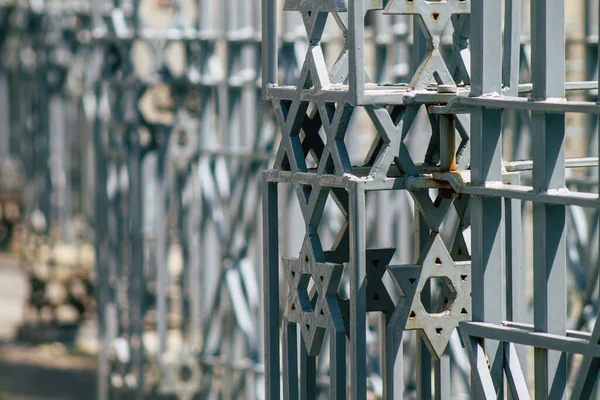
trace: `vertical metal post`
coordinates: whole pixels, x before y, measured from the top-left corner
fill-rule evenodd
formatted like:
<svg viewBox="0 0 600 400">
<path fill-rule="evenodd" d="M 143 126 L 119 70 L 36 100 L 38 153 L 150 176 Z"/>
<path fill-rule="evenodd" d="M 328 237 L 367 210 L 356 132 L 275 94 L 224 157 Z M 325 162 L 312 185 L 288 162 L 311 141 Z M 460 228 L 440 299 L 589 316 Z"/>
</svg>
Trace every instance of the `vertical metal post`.
<svg viewBox="0 0 600 400">
<path fill-rule="evenodd" d="M 168 325 L 168 287 L 170 283 L 169 276 L 169 271 L 167 263 L 168 242 L 167 212 L 167 195 L 165 174 L 166 174 L 165 168 L 160 161 L 157 164 L 157 183 L 156 204 L 154 208 L 157 227 L 155 248 L 156 252 L 155 256 L 156 270 L 156 311 L 157 317 L 156 324 L 159 344 L 158 353 L 159 358 L 166 352 Z"/>
<path fill-rule="evenodd" d="M 277 84 L 277 56 L 278 52 L 277 33 L 277 0 L 262 0 L 262 76 L 263 98 L 267 99 L 267 90 L 268 84 Z"/>
<path fill-rule="evenodd" d="M 523 322 L 527 296 L 524 285 L 526 274 L 523 259 L 522 249 L 523 245 L 522 210 L 522 201 L 517 199 L 504 199 L 504 206 L 505 211 L 506 269 L 506 319 L 510 321 Z M 510 183 L 516 185 L 521 184 L 519 175 L 513 175 Z M 519 350 L 519 356 L 522 356 L 520 361 L 523 365 L 526 361 L 524 358 L 525 354 Z"/>
<path fill-rule="evenodd" d="M 425 333 L 422 331 L 416 331 L 416 361 L 417 399 L 423 400 L 432 398 L 432 374 L 433 362 L 431 354 L 425 342 Z M 416 206 L 414 212 L 415 236 L 415 262 L 421 254 L 423 249 L 429 238 L 430 234 L 430 230 L 423 216 Z M 424 307 L 430 307 L 432 301 L 431 296 L 430 284 L 428 282 L 424 287 L 421 297 Z"/>
<path fill-rule="evenodd" d="M 435 361 L 435 400 L 448 400 L 452 399 L 451 379 L 450 358 L 450 352 L 448 347 L 445 352 L 440 359 Z"/>
<path fill-rule="evenodd" d="M 349 35 L 348 39 L 349 57 L 349 83 L 350 103 L 353 105 L 360 105 L 364 102 L 365 90 L 365 75 L 364 71 L 365 65 L 365 41 L 364 30 L 365 2 L 361 1 L 348 1 L 348 15 Z"/>
<path fill-rule="evenodd" d="M 425 333 L 421 331 L 416 331 L 416 361 L 417 399 L 423 400 L 432 398 L 432 376 L 433 360 L 425 341 L 424 337 Z M 426 46 L 427 41 L 419 25 L 419 16 L 412 17 L 413 29 L 412 73 L 416 72 L 427 50 Z M 415 207 L 414 217 L 415 231 L 415 262 L 422 252 L 422 248 L 428 240 L 430 233 L 428 226 L 420 211 Z M 428 283 L 424 286 L 422 300 L 424 306 L 429 307 L 431 302 L 430 284 Z"/>
<path fill-rule="evenodd" d="M 278 191 L 277 183 L 268 182 L 264 172 L 263 177 L 263 233 L 264 237 L 263 248 L 264 265 L 263 270 L 264 293 L 265 361 L 266 400 L 278 400 L 280 396 L 280 364 L 279 343 L 280 321 L 279 314 L 280 310 L 279 303 L 279 265 L 278 212 Z M 291 330 L 290 334 L 295 334 L 295 330 Z"/>
<path fill-rule="evenodd" d="M 95 245 L 96 262 L 95 266 L 96 280 L 96 304 L 98 320 L 98 333 L 99 343 L 97 385 L 97 392 L 98 400 L 109 400 L 109 382 L 110 368 L 108 359 L 109 335 L 107 323 L 107 309 L 110 299 L 109 261 L 108 260 L 110 248 L 109 241 L 109 217 L 99 210 L 108 210 L 106 160 L 102 135 L 100 118 L 96 117 L 94 121 L 92 135 L 94 143 L 95 179 L 95 202 L 94 207 L 96 211 L 94 215 Z M 94 93 L 98 99 L 98 93 Z M 99 108 L 96 107 L 96 114 Z"/>
<path fill-rule="evenodd" d="M 503 84 L 506 96 L 518 96 L 518 90 L 520 66 L 521 34 L 520 23 L 521 25 L 522 4 L 521 0 L 505 0 L 505 22 L 503 42 L 503 63 L 502 68 Z"/>
<path fill-rule="evenodd" d="M 11 109 L 13 105 L 10 98 L 10 86 L 8 69 L 7 69 L 0 65 L 0 103 L 3 107 L 0 107 L 0 157 L 4 158 L 9 156 L 11 152 L 11 134 L 12 130 L 11 123 Z"/>
<path fill-rule="evenodd" d="M 49 111 L 48 115 L 49 143 L 49 156 L 48 165 L 50 172 L 50 179 L 51 185 L 50 194 L 51 204 L 50 225 L 58 228 L 61 236 L 66 234 L 66 227 L 69 211 L 69 201 L 70 189 L 68 171 L 71 153 L 68 137 L 66 119 L 67 112 L 65 99 L 58 88 L 51 90 L 51 92 L 48 102 Z"/>
<path fill-rule="evenodd" d="M 534 288 L 534 327 L 536 331 L 564 335 L 566 330 L 566 207 L 562 205 L 539 204 L 534 202 L 533 208 L 534 234 L 533 248 Z M 563 98 L 565 94 L 565 23 L 564 0 L 531 0 L 532 49 L 532 68 L 533 99 Z M 565 186 L 565 114 L 551 114 L 533 111 L 532 115 L 533 149 L 533 189 L 544 192 L 549 190 L 560 189 Z M 535 398 L 566 399 L 567 367 L 565 354 L 544 349 L 536 348 L 534 360 L 535 384 Z"/>
<path fill-rule="evenodd" d="M 526 303 L 525 281 L 526 275 L 523 259 L 522 201 L 518 199 L 504 199 L 505 221 L 506 276 L 506 319 L 510 321 L 524 322 L 524 315 Z M 506 0 L 505 5 L 505 20 L 503 44 L 503 75 L 504 95 L 517 97 L 520 71 L 521 31 L 522 0 Z M 521 365 L 526 365 L 526 354 L 523 348 L 518 347 Z M 520 174 L 513 174 L 509 184 L 520 185 Z M 513 130 L 517 127 L 513 124 Z"/>
<path fill-rule="evenodd" d="M 502 199 L 473 196 L 471 200 L 472 254 L 472 316 L 474 321 L 483 321 L 500 324 L 504 318 L 503 267 L 504 260 Z M 473 0 L 471 11 L 471 96 L 499 94 L 501 90 L 502 78 L 502 50 L 500 46 L 502 35 L 501 17 L 502 3 L 494 0 Z M 501 138 L 502 134 L 501 111 L 482 108 L 473 110 L 471 117 L 471 177 L 473 184 L 482 185 L 490 181 L 502 182 L 502 155 Z M 488 355 L 495 387 L 502 393 L 503 365 L 502 347 L 491 343 L 486 343 L 486 351 Z M 472 396 L 476 397 L 480 395 L 474 392 L 476 386 L 472 386 Z"/>
<path fill-rule="evenodd" d="M 129 271 L 129 299 L 130 303 L 129 312 L 129 328 L 130 342 L 132 346 L 132 364 L 136 369 L 135 399 L 143 399 L 144 381 L 144 345 L 143 341 L 144 313 L 143 298 L 145 290 L 144 279 L 144 244 L 142 228 L 142 205 L 143 185 L 142 162 L 142 153 L 137 126 L 128 132 L 131 136 L 127 138 L 131 144 L 128 163 L 129 181 L 128 214 L 128 225 L 130 242 L 129 263 L 128 267 Z"/>
<path fill-rule="evenodd" d="M 350 240 L 350 336 L 351 340 L 350 349 L 350 387 L 351 399 L 356 400 L 366 399 L 367 392 L 366 387 L 366 317 L 367 313 L 366 302 L 366 214 L 365 191 L 361 184 L 356 182 L 349 182 L 349 218 Z"/>
</svg>

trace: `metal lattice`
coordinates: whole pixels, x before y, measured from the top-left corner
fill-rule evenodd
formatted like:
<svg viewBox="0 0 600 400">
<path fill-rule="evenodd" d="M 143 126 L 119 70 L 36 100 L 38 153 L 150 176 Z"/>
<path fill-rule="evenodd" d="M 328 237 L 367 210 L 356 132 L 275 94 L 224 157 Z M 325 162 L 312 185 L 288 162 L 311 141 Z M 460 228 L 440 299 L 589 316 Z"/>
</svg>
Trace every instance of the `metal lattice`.
<svg viewBox="0 0 600 400">
<path fill-rule="evenodd" d="M 23 262 L 32 286 L 31 307 L 45 328 L 61 320 L 65 306 L 74 307 L 77 326 L 97 311 L 99 339 L 99 399 L 148 397 L 273 399 L 360 398 L 589 398 L 597 395 L 598 357 L 598 134 L 598 2 L 594 0 L 386 0 L 255 0 L 25 1 L 0 1 L 0 104 L 0 162 L 0 242 L 18 230 L 20 216 L 27 217 Z"/>
<path fill-rule="evenodd" d="M 567 269 L 567 208 L 572 212 L 570 225 L 580 239 L 584 213 L 571 206 L 597 208 L 596 182 L 587 187 L 573 182 L 566 188 L 565 169 L 598 165 L 595 159 L 565 159 L 565 113 L 597 114 L 597 104 L 565 99 L 565 90 L 590 90 L 595 82 L 565 82 L 565 1 L 531 1 L 531 43 L 521 46 L 521 1 L 395 1 L 381 3 L 286 1 L 282 8 L 302 15 L 309 45 L 297 81 L 281 86 L 274 40 L 264 40 L 264 94 L 274 105 L 283 137 L 274 168 L 265 174 L 265 235 L 266 333 L 268 398 L 305 398 L 314 398 L 321 392 L 315 367 L 322 357 L 330 357 L 328 398 L 365 398 L 373 388 L 368 351 L 368 313 L 383 313 L 379 334 L 383 398 L 401 398 L 407 390 L 403 382 L 403 364 L 416 353 L 403 354 L 402 332 L 419 329 L 416 347 L 418 398 L 453 394 L 452 373 L 460 356 L 450 350 L 452 333 L 458 326 L 471 369 L 471 396 L 476 398 L 529 397 L 524 345 L 535 347 L 531 390 L 539 398 L 566 397 L 568 380 L 574 398 L 590 397 L 598 374 L 594 329 L 589 334 L 567 330 L 567 270 L 583 273 L 571 252 Z M 417 205 L 416 230 L 418 255 L 416 265 L 389 265 L 391 256 L 372 256 L 386 250 L 367 248 L 366 194 L 387 190 L 407 190 Z M 392 14 L 415 15 L 414 51 L 421 56 L 406 84 L 372 81 L 365 71 L 366 23 L 373 12 L 378 22 Z M 306 225 L 306 234 L 299 259 L 279 257 L 277 191 L 284 184 L 294 185 Z M 521 219 L 522 201 L 533 203 L 533 325 L 525 324 L 526 263 L 521 254 L 523 231 Z M 357 131 L 347 128 L 351 113 L 363 108 L 378 134 L 363 164 L 351 164 L 346 145 L 356 140 Z M 335 198 L 346 220 L 332 248 L 322 248 L 318 228 L 326 197 Z M 523 120 L 533 133 L 532 162 L 503 162 L 503 130 L 519 141 L 523 133 Z M 347 42 L 332 68 L 327 67 L 322 35 L 327 17 L 334 19 Z M 274 38 L 277 30 L 277 3 L 264 1 L 264 38 Z M 427 149 L 422 162 L 416 162 L 403 140 L 412 135 Z M 414 129 L 412 122 L 419 107 L 427 109 L 431 130 Z M 440 52 L 443 33 L 451 23 L 453 29 L 451 54 L 445 59 Z M 400 295 L 394 302 L 384 284 L 386 268 Z M 349 299 L 344 301 L 340 283 L 344 274 L 348 275 Z M 452 209 L 458 219 L 448 236 L 446 219 Z M 531 187 L 520 183 L 524 170 L 533 170 Z M 278 313 L 280 291 L 288 293 L 282 318 Z M 529 69 L 531 83 L 519 83 L 529 75 L 521 72 L 521 58 Z M 583 363 L 575 363 L 566 353 L 584 354 Z M 503 123 L 503 114 L 514 115 L 517 123 Z M 439 287 L 438 298 L 431 298 L 430 285 Z M 328 352 L 321 346 L 326 335 L 330 338 Z M 316 165 L 307 165 L 306 158 L 313 158 Z M 283 389 L 278 377 L 283 367 Z M 287 284 L 279 286 L 280 275 Z"/>
</svg>

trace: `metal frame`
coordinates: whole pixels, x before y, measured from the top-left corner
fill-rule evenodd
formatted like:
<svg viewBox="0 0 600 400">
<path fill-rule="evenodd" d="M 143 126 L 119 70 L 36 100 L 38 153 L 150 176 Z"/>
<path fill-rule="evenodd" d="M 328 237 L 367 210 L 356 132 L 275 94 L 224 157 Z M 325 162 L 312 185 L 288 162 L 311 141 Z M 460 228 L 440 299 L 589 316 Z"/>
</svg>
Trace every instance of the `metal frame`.
<svg viewBox="0 0 600 400">
<path fill-rule="evenodd" d="M 561 398 L 566 396 L 568 372 L 574 368 L 563 352 L 584 353 L 584 348 L 566 348 L 576 341 L 567 334 L 567 256 L 566 252 L 567 206 L 598 208 L 597 193 L 568 191 L 565 187 L 565 113 L 599 114 L 596 102 L 565 100 L 565 91 L 592 88 L 595 82 L 565 82 L 565 46 L 551 47 L 547 44 L 565 43 L 563 1 L 531 0 L 531 86 L 519 84 L 521 1 L 471 0 L 470 17 L 455 16 L 469 9 L 465 2 L 390 1 L 384 13 L 418 14 L 430 54 L 414 71 L 409 84 L 383 88 L 365 81 L 365 3 L 357 1 L 323 3 L 286 1 L 283 10 L 301 12 L 310 45 L 296 84 L 277 85 L 277 55 L 271 51 L 277 28 L 276 1 L 263 0 L 264 34 L 264 97 L 272 101 L 284 137 L 273 169 L 265 173 L 265 273 L 266 337 L 267 398 L 314 398 L 317 392 L 314 364 L 317 357 L 326 354 L 320 345 L 323 335 L 330 334 L 329 397 L 367 398 L 366 312 L 382 311 L 370 295 L 380 287 L 383 274 L 371 272 L 365 237 L 365 192 L 402 189 L 411 192 L 429 229 L 417 231 L 423 239 L 432 231 L 432 239 L 421 242 L 420 272 L 390 264 L 387 268 L 391 274 L 413 271 L 416 292 L 397 278 L 401 297 L 395 304 L 396 328 L 381 334 L 384 398 L 401 398 L 404 394 L 401 375 L 402 353 L 398 344 L 404 330 L 419 328 L 436 359 L 433 377 L 436 392 L 429 394 L 432 375 L 428 362 L 418 355 L 418 398 L 443 397 L 449 394 L 449 365 L 444 353 L 448 339 L 435 346 L 430 331 L 440 334 L 453 326 L 440 327 L 431 313 L 426 323 L 418 324 L 424 281 L 431 277 L 430 256 L 448 204 L 460 198 L 469 199 L 470 253 L 466 258 L 474 268 L 465 277 L 472 280 L 472 302 L 465 309 L 469 315 L 458 324 L 472 369 L 472 397 L 529 397 L 520 359 L 526 355 L 516 344 L 535 346 L 533 390 L 536 398 Z M 522 185 L 517 165 L 502 161 L 503 110 L 531 111 L 533 139 L 533 186 Z M 277 189 L 282 183 L 295 186 L 306 224 L 306 235 L 299 259 L 279 257 Z M 451 78 L 437 52 L 441 29 L 434 25 L 436 21 L 450 22 L 460 33 L 460 18 L 469 20 L 470 76 Z M 530 201 L 534 204 L 533 275 L 533 326 L 524 325 L 525 270 L 521 254 L 521 201 Z M 380 137 L 363 165 L 351 165 L 344 145 L 355 140 L 347 122 L 353 109 L 364 106 Z M 317 229 L 324 199 L 331 190 L 343 205 L 346 223 L 333 249 L 321 249 Z M 347 50 L 337 60 L 349 63 L 347 74 L 325 68 L 320 40 L 327 13 L 333 16 L 347 38 Z M 424 103 L 437 123 L 428 139 L 428 132 L 412 132 L 430 147 L 423 163 L 414 163 L 403 141 L 410 128 L 410 110 Z M 596 327 L 591 335 L 576 332 L 578 344 L 588 350 L 573 386 L 574 398 L 591 396 L 598 370 L 594 351 Z M 456 264 L 458 252 L 451 249 L 448 253 L 437 249 L 443 277 L 454 285 L 442 295 L 452 294 L 460 307 L 461 292 L 449 263 Z M 461 167 L 454 124 L 469 113 L 467 135 L 471 155 Z M 350 275 L 349 314 L 345 315 L 337 289 L 341 270 Z M 436 188 L 439 196 L 435 208 L 416 193 Z M 317 280 L 322 270 L 336 271 L 332 284 L 323 287 Z M 304 158 L 313 156 L 318 168 L 307 167 Z M 297 353 L 297 323 L 304 342 Z M 285 306 L 279 303 L 279 292 L 288 293 Z M 328 312 L 318 318 L 314 315 L 324 309 L 323 300 L 328 303 Z M 344 382 L 347 356 L 350 372 L 348 382 Z M 577 166 L 585 160 L 570 160 L 569 165 Z M 283 372 L 283 393 L 280 386 L 279 372 Z M 531 98 L 517 97 L 531 91 Z M 597 166 L 597 159 L 590 159 L 590 166 Z M 455 309 L 446 311 L 450 321 Z M 278 285 L 281 278 L 291 286 Z M 317 325 L 315 334 L 307 327 Z M 438 85 L 428 86 L 433 77 Z M 347 324 L 338 327 L 340 318 Z"/>
<path fill-rule="evenodd" d="M 45 243 L 74 239 L 71 218 L 78 213 L 94 219 L 97 261 L 96 270 L 100 345 L 98 398 L 159 396 L 249 398 L 283 398 L 449 397 L 461 395 L 486 398 L 590 398 L 598 371 L 598 271 L 597 76 L 597 1 L 585 1 L 586 76 L 572 81 L 564 60 L 582 44 L 567 34 L 562 0 L 531 0 L 531 13 L 524 13 L 521 0 L 366 1 L 354 0 L 266 0 L 249 2 L 196 0 L 197 17 L 191 22 L 185 2 L 172 2 L 162 31 L 145 18 L 142 2 L 102 0 L 92 2 L 2 2 L 0 22 L 14 40 L 0 43 L 4 49 L 19 42 L 35 58 L 5 59 L 0 69 L 0 99 L 10 94 L 11 109 L 1 114 L 0 142 L 21 145 L 0 147 L 1 156 L 20 153 L 25 167 L 25 213 L 40 209 L 54 240 L 36 238 Z M 568 158 L 568 112 L 586 115 L 588 152 Z M 4 84 L 9 72 L 18 76 L 23 93 L 50 93 L 49 102 L 35 96 L 16 97 Z M 94 169 L 78 156 L 85 147 L 93 156 Z M 262 250 L 260 246 L 259 201 L 263 201 Z M 147 65 L 140 64 L 140 47 L 150 50 Z M 532 243 L 528 242 L 529 217 L 534 222 Z"/>
</svg>

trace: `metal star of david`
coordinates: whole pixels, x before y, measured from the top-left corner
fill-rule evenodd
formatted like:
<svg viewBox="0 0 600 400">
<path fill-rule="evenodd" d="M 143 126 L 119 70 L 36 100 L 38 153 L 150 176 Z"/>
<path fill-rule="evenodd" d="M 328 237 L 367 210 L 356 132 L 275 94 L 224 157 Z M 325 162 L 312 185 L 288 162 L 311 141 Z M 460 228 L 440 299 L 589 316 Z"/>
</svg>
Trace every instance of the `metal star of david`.
<svg viewBox="0 0 600 400">
<path fill-rule="evenodd" d="M 441 0 L 437 1 L 425 0 L 392 0 L 387 6 L 384 12 L 388 14 L 420 15 L 431 36 L 435 37 L 441 35 L 451 19 L 452 15 L 457 14 L 470 14 L 470 0 Z"/>
<path fill-rule="evenodd" d="M 284 11 L 299 11 L 302 16 L 309 41 L 314 42 L 320 41 L 324 31 L 327 19 L 329 13 L 337 14 L 339 12 L 346 12 L 347 8 L 345 0 L 286 0 L 284 4 Z"/>
<path fill-rule="evenodd" d="M 449 212 L 450 208 L 453 203 L 453 200 L 438 196 L 434 202 L 429 195 L 428 190 L 418 190 L 416 191 L 411 191 L 410 194 L 429 228 L 431 231 L 439 232 L 441 226 Z"/>
<path fill-rule="evenodd" d="M 415 105 L 407 106 L 402 105 L 394 107 L 389 113 L 386 109 L 379 109 L 374 107 L 366 108 L 370 118 L 379 133 L 379 137 L 373 143 L 364 163 L 371 166 L 371 170 L 369 175 L 376 177 L 381 176 L 385 176 L 394 162 L 402 174 L 410 176 L 418 176 L 419 172 L 404 142 L 417 115 L 421 105 L 413 106 Z"/>
<path fill-rule="evenodd" d="M 168 156 L 169 160 L 180 173 L 186 171 L 194 158 L 198 153 L 198 136 L 193 131 L 193 127 L 191 127 L 188 119 L 180 112 L 175 124 L 172 129 L 169 139 L 168 150 Z"/>
<path fill-rule="evenodd" d="M 305 158 L 306 154 L 299 133 L 306 127 L 306 134 L 307 144 L 315 145 L 315 149 L 307 149 L 307 151 L 317 150 L 313 156 L 320 156 L 322 143 L 318 137 L 318 129 L 321 125 L 317 123 L 306 114 L 310 103 L 301 99 L 301 90 L 313 88 L 316 92 L 330 85 L 329 77 L 321 49 L 317 46 L 310 49 L 304 63 L 296 86 L 297 90 L 293 100 L 283 100 L 275 98 L 272 100 L 278 125 L 282 132 L 282 139 L 276 157 L 275 166 L 285 170 L 290 170 L 294 172 L 303 172 L 307 170 Z M 317 114 L 321 114 L 320 108 Z M 323 114 L 320 120 L 324 120 Z"/>
<path fill-rule="evenodd" d="M 347 6 L 345 0 L 286 0 L 284 4 L 284 10 L 287 11 L 316 12 L 343 12 L 347 11 Z"/>
<path fill-rule="evenodd" d="M 309 185 L 298 183 L 296 183 L 295 186 L 301 210 L 308 230 L 312 227 L 317 227 L 321 220 L 329 192 L 329 188 L 324 187 L 316 183 Z"/>
<path fill-rule="evenodd" d="M 383 277 L 390 262 L 395 252 L 395 248 L 384 248 L 380 249 L 368 249 L 366 252 L 366 280 L 367 284 L 366 289 L 367 312 L 381 312 L 387 314 L 391 314 L 395 309 L 394 303 L 387 289 L 384 284 Z M 346 332 L 349 332 L 350 316 L 350 300 L 344 299 L 338 299 L 344 320 Z"/>
<path fill-rule="evenodd" d="M 306 158 L 310 155 L 317 164 L 322 157 L 324 144 L 319 134 L 322 124 L 317 108 L 309 109 L 309 102 L 303 102 L 298 99 L 290 101 L 280 100 L 274 99 L 273 102 L 279 126 L 282 132 L 282 138 L 275 162 L 275 166 L 284 170 L 289 170 L 293 172 L 303 172 L 307 171 L 307 167 Z M 304 137 L 299 136 L 301 132 L 304 132 Z"/>
<path fill-rule="evenodd" d="M 417 176 L 419 172 L 412 158 L 404 141 L 407 136 L 421 106 L 403 106 L 395 106 L 391 111 L 384 107 L 369 106 L 364 108 L 369 116 L 379 135 L 373 143 L 365 161 L 365 165 L 371 167 L 369 175 L 375 177 L 385 177 L 393 163 L 398 167 L 401 173 L 410 176 Z M 436 127 L 436 123 L 429 114 L 433 130 L 435 131 Z M 436 230 L 440 226 L 432 227 L 430 223 L 431 229 Z M 432 142 L 434 139 L 435 134 L 432 134 Z M 431 202 L 426 193 L 427 200 Z M 448 204 L 453 203 L 450 200 Z M 441 214 L 442 217 L 446 214 Z"/>
<path fill-rule="evenodd" d="M 415 297 L 418 282 L 421 271 L 421 266 L 419 265 L 412 266 L 408 265 L 391 265 L 387 267 L 401 293 L 401 296 L 391 316 L 389 324 L 399 330 L 403 330 L 406 325 L 406 322 L 410 314 L 413 300 Z"/>
<path fill-rule="evenodd" d="M 307 33 L 310 39 L 320 40 L 323 33 L 328 13 L 347 12 L 346 0 L 286 0 L 284 4 L 284 11 L 299 11 L 302 15 Z"/>
<path fill-rule="evenodd" d="M 352 173 L 352 167 L 344 140 L 353 111 L 353 107 L 347 104 L 342 104 L 336 105 L 332 103 L 318 102 L 318 109 L 327 138 L 321 159 L 318 168 L 318 174 L 334 173 L 338 175 L 342 175 L 346 173 Z"/>
<path fill-rule="evenodd" d="M 394 161 L 399 157 L 401 146 L 401 138 L 404 124 L 401 119 L 398 125 L 396 124 L 386 107 L 365 107 L 366 110 L 379 135 L 379 139 L 374 142 L 366 161 L 372 167 L 369 175 L 385 177 Z"/>
<path fill-rule="evenodd" d="M 348 17 L 347 0 L 286 0 L 284 6 L 284 11 L 299 11 L 302 16 L 308 40 L 311 44 L 304 65 L 310 64 L 313 68 L 312 73 L 319 71 L 327 76 L 327 83 L 343 84 L 347 84 L 349 79 L 348 62 L 348 47 L 345 45 L 332 68 L 330 73 L 328 73 L 324 63 L 322 50 L 318 43 L 322 38 L 329 13 L 333 16 L 337 25 L 341 31 L 343 37 L 347 38 L 349 34 L 348 29 Z M 367 1 L 364 10 L 365 16 L 369 10 L 379 10 L 383 8 L 382 0 Z M 370 79 L 365 69 L 365 79 L 370 83 Z M 321 81 L 325 84 L 325 76 L 321 76 Z"/>
<path fill-rule="evenodd" d="M 178 356 L 176 360 L 164 361 L 162 364 L 162 370 L 164 375 L 159 387 L 160 394 L 176 394 L 182 400 L 192 399 L 196 393 L 200 392 L 201 386 L 201 371 L 197 361 L 194 356 L 186 352 Z"/>
<path fill-rule="evenodd" d="M 367 312 L 378 311 L 386 313 L 392 312 L 394 308 L 394 304 L 384 284 L 383 279 L 386 269 L 390 262 L 395 252 L 395 248 L 384 248 L 380 249 L 367 250 L 366 258 L 367 276 L 367 285 L 366 289 L 367 303 Z"/>
<path fill-rule="evenodd" d="M 454 200 L 453 204 L 458 216 L 459 221 L 460 221 L 456 228 L 456 230 L 450 253 L 453 260 L 458 261 L 469 261 L 470 259 L 469 249 L 464 236 L 464 231 L 470 226 L 469 203 L 470 197 L 465 195 L 461 195 L 456 199 Z"/>
<path fill-rule="evenodd" d="M 439 234 L 433 233 L 424 249 L 418 263 L 422 269 L 416 288 L 406 326 L 406 330 L 415 330 L 419 329 L 424 331 L 427 344 L 431 352 L 439 358 L 443 354 L 452 333 L 460 321 L 471 320 L 471 263 L 467 261 L 454 261 L 451 257 Z M 432 277 L 443 281 L 443 285 L 434 308 L 435 312 L 428 313 L 421 300 L 421 292 Z"/>
<path fill-rule="evenodd" d="M 282 136 L 280 146 L 276 155 L 275 166 L 284 170 L 289 170 L 295 173 L 306 171 L 306 164 L 300 136 L 300 132 L 305 119 L 309 103 L 307 102 L 302 102 L 298 99 L 291 102 L 273 98 L 273 104 L 279 127 L 282 132 Z"/>
<path fill-rule="evenodd" d="M 452 16 L 456 14 L 470 14 L 470 0 L 442 0 L 438 1 L 422 0 L 392 0 L 385 9 L 384 13 L 389 14 L 418 15 L 420 22 L 424 28 L 423 30 L 428 43 L 429 52 L 425 55 L 424 60 L 421 64 L 411 80 L 410 87 L 416 89 L 421 89 L 426 87 L 430 82 L 434 77 L 438 84 L 455 85 L 454 80 L 440 53 L 439 49 L 442 33 L 447 26 Z"/>
<path fill-rule="evenodd" d="M 308 354 L 316 357 L 320 352 L 327 329 L 332 328 L 343 327 L 343 321 L 337 301 L 337 292 L 343 270 L 343 264 L 324 263 L 324 256 L 317 237 L 306 236 L 299 258 L 283 258 L 282 263 L 289 289 L 285 313 L 288 320 L 300 324 L 301 334 L 306 346 Z"/>
</svg>

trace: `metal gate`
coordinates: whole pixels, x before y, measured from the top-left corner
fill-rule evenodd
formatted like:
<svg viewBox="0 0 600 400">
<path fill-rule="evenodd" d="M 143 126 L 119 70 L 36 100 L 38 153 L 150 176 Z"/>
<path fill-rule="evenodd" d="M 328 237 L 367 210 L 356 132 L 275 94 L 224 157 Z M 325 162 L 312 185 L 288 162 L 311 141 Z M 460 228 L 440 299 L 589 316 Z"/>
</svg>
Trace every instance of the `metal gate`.
<svg viewBox="0 0 600 400">
<path fill-rule="evenodd" d="M 598 209 L 597 173 L 588 174 L 587 185 L 566 185 L 566 168 L 597 167 L 597 158 L 565 158 L 566 116 L 572 113 L 598 115 L 597 102 L 567 99 L 565 90 L 587 90 L 597 87 L 597 82 L 565 82 L 565 15 L 570 3 L 557 0 L 531 0 L 528 18 L 531 42 L 525 46 L 531 81 L 521 71 L 521 1 L 451 0 L 444 1 L 396 0 L 385 2 L 339 1 L 285 1 L 282 10 L 301 14 L 308 44 L 296 81 L 285 84 L 279 73 L 276 36 L 281 4 L 267 0 L 263 2 L 263 85 L 265 98 L 272 102 L 283 135 L 273 170 L 265 172 L 264 219 L 264 264 L 267 398 L 287 398 L 365 398 L 375 383 L 370 372 L 369 314 L 381 314 L 377 336 L 383 398 L 401 398 L 405 393 L 403 367 L 409 357 L 417 357 L 416 386 L 417 398 L 451 398 L 455 382 L 449 342 L 457 329 L 470 364 L 470 395 L 474 398 L 565 398 L 590 398 L 598 377 L 600 325 L 591 317 L 585 329 L 579 317 L 574 331 L 568 328 L 567 270 L 568 209 L 583 216 L 582 208 Z M 394 250 L 367 247 L 367 199 L 379 191 L 408 191 L 416 204 L 414 235 L 418 246 L 414 263 L 397 265 L 389 262 Z M 377 23 L 396 14 L 414 17 L 413 49 L 418 60 L 406 84 L 385 82 L 366 73 L 367 23 L 375 13 Z M 285 183 L 295 188 L 306 226 L 301 252 L 280 258 L 277 192 Z M 360 132 L 347 128 L 351 115 L 363 109 L 377 134 L 363 163 L 351 164 L 347 149 Z M 504 162 L 505 132 L 514 137 L 523 134 L 518 124 L 502 122 L 509 115 L 530 119 L 532 161 Z M 318 229 L 327 198 L 332 197 L 345 217 L 336 242 L 331 247 L 322 245 Z M 346 40 L 340 54 L 329 61 L 321 41 L 327 20 L 334 21 Z M 521 204 L 532 204 L 531 264 L 522 256 L 523 234 Z M 533 323 L 525 321 L 528 265 L 532 265 Z M 577 271 L 590 278 L 586 303 L 597 289 L 596 261 Z M 417 343 L 408 357 L 403 352 L 402 339 L 409 330 L 417 330 Z M 430 129 L 413 129 L 414 115 L 424 107 L 431 123 Z M 404 145 L 407 136 L 417 137 L 425 155 L 419 159 Z M 326 387 L 319 384 L 317 367 L 323 357 L 329 358 Z M 452 53 L 442 55 L 443 32 L 452 24 Z M 531 375 L 526 367 L 530 349 L 534 352 Z M 458 219 L 447 235 L 448 215 Z M 526 170 L 531 170 L 531 183 L 520 182 Z M 571 222 L 571 229 L 581 229 L 581 220 Z M 383 224 L 388 217 L 384 210 L 378 217 Z M 598 237 L 587 236 L 592 248 Z M 596 213 L 587 222 L 595 226 Z M 589 315 L 598 311 L 587 306 Z"/>
<path fill-rule="evenodd" d="M 600 351 L 599 301 L 598 126 L 598 0 L 518 0 L 158 0 L 0 1 L 0 242 L 5 229 L 12 229 L 16 200 L 29 224 L 24 263 L 33 278 L 33 308 L 58 310 L 65 300 L 83 304 L 79 322 L 98 311 L 99 399 L 156 397 L 245 399 L 388 398 L 597 398 Z M 78 251 L 74 267 L 87 271 L 49 289 L 57 279 L 44 275 L 47 266 L 71 261 L 64 246 Z M 90 272 L 89 244 L 94 239 L 95 273 Z M 89 299 L 94 279 L 95 306 Z M 52 255 L 39 261 L 48 247 Z"/>
</svg>

